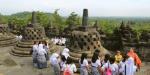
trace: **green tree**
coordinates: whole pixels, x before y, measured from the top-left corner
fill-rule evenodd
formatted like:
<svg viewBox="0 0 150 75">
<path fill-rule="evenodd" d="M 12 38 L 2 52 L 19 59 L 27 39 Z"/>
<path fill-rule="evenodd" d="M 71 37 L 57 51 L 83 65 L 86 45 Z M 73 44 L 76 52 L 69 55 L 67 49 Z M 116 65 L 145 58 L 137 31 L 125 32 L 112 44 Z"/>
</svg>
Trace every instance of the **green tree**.
<svg viewBox="0 0 150 75">
<path fill-rule="evenodd" d="M 75 12 L 72 12 L 68 18 L 66 20 L 66 24 L 69 25 L 80 25 L 81 24 L 80 21 L 81 23 L 80 18 Z"/>
<path fill-rule="evenodd" d="M 51 17 L 50 15 L 50 19 L 52 23 L 52 24 L 58 27 L 62 30 L 63 29 L 65 25 L 64 26 L 63 18 L 59 15 L 58 10 L 60 9 L 56 9 L 52 15 Z"/>
<path fill-rule="evenodd" d="M 36 16 L 37 22 L 41 25 L 45 27 L 48 25 L 50 18 L 49 20 L 49 15 L 45 13 L 41 12 L 37 12 Z"/>
</svg>

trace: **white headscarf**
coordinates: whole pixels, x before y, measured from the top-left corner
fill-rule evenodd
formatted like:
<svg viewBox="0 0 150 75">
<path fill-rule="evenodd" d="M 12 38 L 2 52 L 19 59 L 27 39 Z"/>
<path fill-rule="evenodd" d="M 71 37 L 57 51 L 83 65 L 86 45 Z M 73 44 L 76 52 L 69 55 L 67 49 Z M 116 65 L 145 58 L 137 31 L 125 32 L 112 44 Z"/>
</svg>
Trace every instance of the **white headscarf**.
<svg viewBox="0 0 150 75">
<path fill-rule="evenodd" d="M 41 54 L 46 54 L 46 52 L 44 48 L 43 49 L 43 44 L 39 44 L 38 49 L 38 53 Z"/>
<path fill-rule="evenodd" d="M 63 53 L 62 51 L 62 55 L 64 55 L 66 59 L 70 56 L 69 53 L 69 49 L 68 48 L 64 48 Z"/>
</svg>

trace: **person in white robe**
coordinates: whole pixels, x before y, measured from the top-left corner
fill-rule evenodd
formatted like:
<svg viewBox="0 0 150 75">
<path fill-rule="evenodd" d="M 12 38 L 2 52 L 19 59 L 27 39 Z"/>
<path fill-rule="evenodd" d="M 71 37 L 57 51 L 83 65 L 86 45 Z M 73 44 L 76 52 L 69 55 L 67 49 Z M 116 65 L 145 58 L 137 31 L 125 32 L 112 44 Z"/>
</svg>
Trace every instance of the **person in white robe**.
<svg viewBox="0 0 150 75">
<path fill-rule="evenodd" d="M 52 69 L 53 67 L 54 75 L 60 75 L 60 70 L 59 61 L 60 63 L 59 59 L 59 55 L 57 53 L 53 53 L 51 57 L 50 58 L 50 62 Z"/>
<path fill-rule="evenodd" d="M 39 69 L 42 69 L 47 67 L 46 56 L 45 56 L 47 53 L 45 49 L 44 48 L 43 44 L 39 44 L 37 56 L 38 66 Z"/>
<path fill-rule="evenodd" d="M 126 62 L 123 62 L 120 64 L 121 66 L 119 70 L 120 73 L 122 73 L 122 75 L 135 75 L 136 69 L 137 68 L 134 63 L 134 59 L 131 57 L 126 57 L 128 58 L 124 61 Z"/>
<path fill-rule="evenodd" d="M 68 48 L 64 48 L 63 52 L 62 50 L 62 55 L 64 55 L 66 59 L 71 56 L 69 54 L 69 49 Z"/>
</svg>

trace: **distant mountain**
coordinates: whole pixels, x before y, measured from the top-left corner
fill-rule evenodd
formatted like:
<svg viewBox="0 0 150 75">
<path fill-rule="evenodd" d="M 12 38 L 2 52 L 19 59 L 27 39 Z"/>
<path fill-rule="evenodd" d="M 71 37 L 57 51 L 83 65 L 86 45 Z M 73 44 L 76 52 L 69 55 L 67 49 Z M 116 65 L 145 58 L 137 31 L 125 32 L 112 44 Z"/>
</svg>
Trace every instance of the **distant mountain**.
<svg viewBox="0 0 150 75">
<path fill-rule="evenodd" d="M 24 11 L 26 12 L 21 12 L 10 15 L 10 17 L 23 18 L 31 17 L 32 13 L 33 12 L 28 12 Z M 48 16 L 50 16 L 52 13 L 38 12 L 37 11 L 37 15 L 39 13 L 43 13 Z"/>
</svg>

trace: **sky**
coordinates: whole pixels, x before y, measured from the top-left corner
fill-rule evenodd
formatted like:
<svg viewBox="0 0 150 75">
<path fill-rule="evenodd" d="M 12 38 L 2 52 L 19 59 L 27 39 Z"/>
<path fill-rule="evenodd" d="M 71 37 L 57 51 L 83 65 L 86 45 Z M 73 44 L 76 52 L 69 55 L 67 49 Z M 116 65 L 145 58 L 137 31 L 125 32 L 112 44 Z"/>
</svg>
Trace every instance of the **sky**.
<svg viewBox="0 0 150 75">
<path fill-rule="evenodd" d="M 131 16 L 140 17 L 150 17 L 150 0 L 0 0 L 0 13 L 5 15 L 9 15 L 14 13 L 26 11 L 35 11 L 52 12 L 50 13 L 54 12 L 55 9 L 59 9 L 59 11 L 60 15 L 64 16 L 68 16 L 71 12 L 75 12 L 81 16 L 84 8 L 87 8 L 89 13 L 89 16 L 122 16 L 133 17 Z"/>
</svg>

